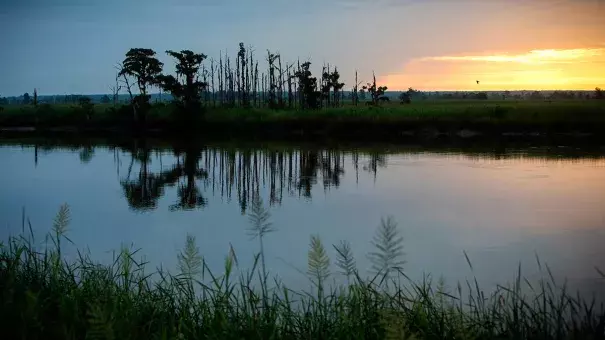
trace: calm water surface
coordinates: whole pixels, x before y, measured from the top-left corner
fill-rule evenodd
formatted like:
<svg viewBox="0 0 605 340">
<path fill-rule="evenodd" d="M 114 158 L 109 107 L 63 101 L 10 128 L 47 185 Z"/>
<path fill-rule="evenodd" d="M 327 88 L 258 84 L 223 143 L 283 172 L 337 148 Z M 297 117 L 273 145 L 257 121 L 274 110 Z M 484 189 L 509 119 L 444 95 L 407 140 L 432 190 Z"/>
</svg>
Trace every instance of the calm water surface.
<svg viewBox="0 0 605 340">
<path fill-rule="evenodd" d="M 475 275 L 485 287 L 512 282 L 520 262 L 523 274 L 531 280 L 540 277 L 535 255 L 548 264 L 557 278 L 567 278 L 569 285 L 584 292 L 605 293 L 605 284 L 593 267 L 605 268 L 605 158 L 598 155 L 584 155 L 582 151 L 563 148 L 512 150 L 488 153 L 414 149 L 381 149 L 372 151 L 326 150 L 286 147 L 239 149 L 214 146 L 179 148 L 152 148 L 95 146 L 83 147 L 41 147 L 13 145 L 0 146 L 0 204 L 2 240 L 21 231 L 21 210 L 24 206 L 39 239 L 50 229 L 54 215 L 64 201 L 70 205 L 73 216 L 68 236 L 80 248 L 89 248 L 93 258 L 108 262 L 122 243 L 142 250 L 138 253 L 154 266 L 175 269 L 177 252 L 182 248 L 187 234 L 195 235 L 199 246 L 210 266 L 220 272 L 230 245 L 235 249 L 242 267 L 249 266 L 259 247 L 245 232 L 248 225 L 246 212 L 253 194 L 258 192 L 269 207 L 276 230 L 265 239 L 267 265 L 272 274 L 280 276 L 289 286 L 308 286 L 300 271 L 305 271 L 310 234 L 318 234 L 327 246 L 345 239 L 351 242 L 360 270 L 370 267 L 365 255 L 371 250 L 370 241 L 382 217 L 391 215 L 397 220 L 405 242 L 405 272 L 416 280 L 429 273 L 436 277 L 442 276 L 450 286 Z M 473 265 L 472 273 L 462 251 L 467 251 Z"/>
</svg>

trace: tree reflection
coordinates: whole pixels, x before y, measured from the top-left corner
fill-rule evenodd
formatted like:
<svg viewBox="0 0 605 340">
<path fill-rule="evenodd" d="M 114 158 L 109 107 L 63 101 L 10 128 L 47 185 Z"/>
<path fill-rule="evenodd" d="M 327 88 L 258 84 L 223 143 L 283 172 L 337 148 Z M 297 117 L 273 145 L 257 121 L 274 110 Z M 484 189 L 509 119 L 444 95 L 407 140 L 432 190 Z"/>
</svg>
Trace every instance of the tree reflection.
<svg viewBox="0 0 605 340">
<path fill-rule="evenodd" d="M 131 149 L 127 150 L 131 155 L 131 161 L 128 170 L 127 178 L 120 181 L 125 196 L 131 209 L 142 211 L 151 210 L 157 208 L 158 199 L 164 194 L 164 188 L 161 177 L 149 171 L 149 167 L 151 162 L 150 151 L 145 145 L 138 145 L 136 142 Z M 140 164 L 138 176 L 131 180 L 131 173 L 135 161 Z"/>
<path fill-rule="evenodd" d="M 167 167 L 160 164 L 159 169 L 151 170 L 152 152 L 143 144 L 136 144 L 130 147 L 121 148 L 131 157 L 126 178 L 120 181 L 130 208 L 143 211 L 157 208 L 158 200 L 164 195 L 166 187 L 174 187 L 178 199 L 168 207 L 170 211 L 200 209 L 208 205 L 207 197 L 217 195 L 228 201 L 237 200 L 241 213 L 245 214 L 254 195 L 260 194 L 261 189 L 267 188 L 270 205 L 280 204 L 285 196 L 296 196 L 312 199 L 313 189 L 319 185 L 326 191 L 340 186 L 345 172 L 345 160 L 347 153 L 339 150 L 304 150 L 226 149 L 199 147 L 188 145 L 184 147 L 176 146 L 172 148 L 173 163 Z M 378 153 L 360 157 L 359 153 L 355 151 L 350 153 L 356 180 L 359 178 L 360 158 L 364 158 L 363 169 L 376 175 L 378 168 L 386 166 L 386 157 Z M 139 166 L 138 176 L 132 178 L 131 173 L 135 165 Z M 160 160 L 165 151 L 155 153 L 155 157 Z"/>
</svg>

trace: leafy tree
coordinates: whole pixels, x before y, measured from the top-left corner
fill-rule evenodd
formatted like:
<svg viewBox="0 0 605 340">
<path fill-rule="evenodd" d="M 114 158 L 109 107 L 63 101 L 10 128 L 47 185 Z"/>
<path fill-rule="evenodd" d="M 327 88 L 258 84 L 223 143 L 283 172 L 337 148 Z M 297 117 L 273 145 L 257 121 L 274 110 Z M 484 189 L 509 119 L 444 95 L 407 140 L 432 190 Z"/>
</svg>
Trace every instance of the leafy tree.
<svg viewBox="0 0 605 340">
<path fill-rule="evenodd" d="M 340 82 L 340 75 L 336 67 L 333 72 L 328 76 L 330 86 L 333 90 L 333 104 L 336 108 L 337 107 L 339 103 L 339 97 L 340 99 L 339 93 L 341 93 L 343 88 L 344 88 L 345 84 Z"/>
<path fill-rule="evenodd" d="M 156 77 L 162 72 L 163 64 L 155 57 L 156 52 L 151 49 L 133 48 L 126 53 L 126 57 L 122 63 L 123 67 L 119 75 L 126 75 L 134 77 L 140 92 L 143 95 L 147 95 L 147 88 L 156 82 Z"/>
<path fill-rule="evenodd" d="M 373 82 L 366 85 L 362 87 L 363 90 L 367 90 L 368 92 L 371 96 L 372 102 L 374 105 L 378 105 L 379 101 L 379 98 L 384 95 L 387 88 L 386 86 L 382 86 L 378 87 L 376 83 L 375 73 L 374 75 L 373 73 Z"/>
<path fill-rule="evenodd" d="M 111 103 L 111 100 L 108 95 L 104 95 L 100 100 L 101 103 L 106 104 Z"/>
<path fill-rule="evenodd" d="M 183 50 L 179 52 L 168 50 L 166 53 L 177 60 L 176 69 L 177 78 L 171 75 L 159 75 L 157 79 L 160 86 L 163 90 L 170 93 L 183 107 L 191 115 L 195 110 L 199 110 L 201 102 L 201 92 L 208 86 L 207 82 L 199 81 L 199 71 L 203 62 L 207 57 L 207 55 L 195 53 L 189 50 Z"/>
<path fill-rule="evenodd" d="M 28 105 L 26 104 L 30 104 L 31 100 L 29 93 L 24 93 L 22 101 L 22 103 Z"/>
<path fill-rule="evenodd" d="M 126 56 L 121 65 L 118 76 L 123 77 L 128 87 L 129 92 L 131 95 L 131 103 L 133 106 L 135 120 L 144 121 L 149 107 L 149 101 L 150 97 L 147 93 L 147 89 L 157 83 L 157 78 L 161 73 L 163 65 L 155 56 L 156 52 L 151 49 L 139 48 L 131 48 L 126 54 Z M 139 90 L 140 94 L 134 97 L 130 91 L 130 86 L 127 77 L 133 77 Z"/>
<path fill-rule="evenodd" d="M 596 87 L 595 90 L 595 98 L 598 99 L 603 99 L 605 98 L 605 94 L 604 92 L 600 87 Z"/>
<path fill-rule="evenodd" d="M 311 62 L 304 62 L 301 66 L 297 72 L 295 72 L 295 76 L 298 80 L 298 84 L 299 90 L 301 94 L 301 105 L 303 109 L 318 109 L 321 104 L 320 98 L 322 93 L 316 90 L 317 86 L 317 78 L 312 76 L 310 69 Z"/>
<path fill-rule="evenodd" d="M 33 105 L 36 106 L 37 106 L 38 102 L 38 98 L 37 89 L 34 89 L 33 96 Z"/>
<path fill-rule="evenodd" d="M 8 105 L 9 101 L 8 98 L 4 97 L 0 97 L 0 105 Z"/>
</svg>

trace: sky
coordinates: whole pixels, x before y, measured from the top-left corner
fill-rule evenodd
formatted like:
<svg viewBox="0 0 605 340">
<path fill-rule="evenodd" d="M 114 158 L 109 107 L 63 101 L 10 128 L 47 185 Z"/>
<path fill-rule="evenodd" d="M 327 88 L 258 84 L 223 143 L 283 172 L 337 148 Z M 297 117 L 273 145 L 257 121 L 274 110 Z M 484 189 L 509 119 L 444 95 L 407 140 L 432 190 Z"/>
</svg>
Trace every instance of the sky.
<svg viewBox="0 0 605 340">
<path fill-rule="evenodd" d="M 267 49 L 281 54 L 284 62 L 311 61 L 316 74 L 324 62 L 337 66 L 348 90 L 355 84 L 355 70 L 359 71 L 359 81 L 369 82 L 374 71 L 379 85 L 387 85 L 390 90 L 413 88 L 424 90 L 587 90 L 605 86 L 605 19 L 605 0 L 241 0 L 0 0 L 0 96 L 20 95 L 37 88 L 40 95 L 69 93 L 88 94 L 109 93 L 115 77 L 114 65 L 122 59 L 130 47 L 154 48 L 168 73 L 174 71 L 174 65 L 163 51 L 189 49 L 217 59 L 221 50 L 236 55 L 239 41 L 252 46 L 260 61 L 265 64 Z"/>
</svg>

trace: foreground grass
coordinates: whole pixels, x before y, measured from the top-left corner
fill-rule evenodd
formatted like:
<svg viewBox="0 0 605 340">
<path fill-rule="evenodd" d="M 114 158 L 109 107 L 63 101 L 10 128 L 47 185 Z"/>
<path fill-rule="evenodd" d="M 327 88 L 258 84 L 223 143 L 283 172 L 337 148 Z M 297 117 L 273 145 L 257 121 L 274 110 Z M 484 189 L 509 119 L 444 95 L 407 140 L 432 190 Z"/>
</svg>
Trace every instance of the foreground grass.
<svg viewBox="0 0 605 340">
<path fill-rule="evenodd" d="M 3 323 L 3 338 L 11 339 L 336 339 L 595 339 L 604 337 L 605 313 L 602 307 L 573 296 L 552 281 L 540 283 L 530 298 L 521 295 L 521 273 L 512 287 L 502 287 L 487 297 L 476 282 L 467 283 L 468 291 L 460 286 L 453 294 L 427 280 L 417 284 L 407 281 L 399 268 L 403 264 L 401 240 L 393 219 L 384 219 L 375 236 L 376 252 L 369 255 L 378 274 L 366 280 L 357 275 L 350 247 L 345 241 L 336 246 L 336 265 L 349 282 L 346 286 L 330 287 L 326 284 L 330 275 L 330 260 L 319 236 L 311 236 L 308 275 L 315 288 L 310 292 L 294 292 L 278 281 L 270 280 L 264 266 L 263 237 L 274 230 L 260 200 L 256 199 L 252 206 L 250 232 L 259 242 L 260 248 L 252 269 L 238 277 L 235 273 L 238 266 L 236 252 L 231 248 L 220 274 L 210 270 L 195 245 L 195 239 L 189 235 L 183 251 L 179 255 L 179 274 L 159 271 L 153 275 L 145 272 L 145 264 L 134 261 L 136 253 L 122 249 L 112 265 L 99 265 L 81 252 L 78 261 L 66 262 L 62 253 L 62 243 L 68 242 L 69 208 L 62 206 L 44 250 L 38 251 L 29 237 L 12 237 L 0 250 L 0 285 L 2 292 L 0 319 Z"/>
</svg>

